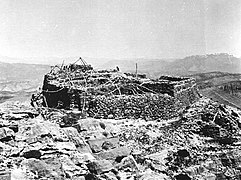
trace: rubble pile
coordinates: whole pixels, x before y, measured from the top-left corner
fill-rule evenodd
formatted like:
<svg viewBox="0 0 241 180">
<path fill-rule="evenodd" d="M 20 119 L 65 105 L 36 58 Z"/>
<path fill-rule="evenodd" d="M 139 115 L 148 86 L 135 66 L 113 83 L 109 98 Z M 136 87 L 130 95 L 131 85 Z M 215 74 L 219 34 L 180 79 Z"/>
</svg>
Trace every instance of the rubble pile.
<svg viewBox="0 0 241 180">
<path fill-rule="evenodd" d="M 40 114 L 35 109 L 25 106 L 16 105 L 1 107 L 0 140 L 0 154 L 1 158 L 0 165 L 1 171 L 0 178 L 25 179 L 77 179 L 90 180 L 94 179 L 98 180 L 111 179 L 115 180 L 136 179 L 144 180 L 153 179 L 197 179 L 239 179 L 241 175 L 240 166 L 241 141 L 240 132 L 241 112 L 232 109 L 211 101 L 212 100 L 202 98 L 183 112 L 181 116 L 166 120 L 150 121 L 142 119 L 124 119 L 120 120 L 110 119 L 83 118 L 79 111 L 51 109 L 46 110 L 46 114 Z M 23 109 L 26 109 L 25 114 Z"/>
<path fill-rule="evenodd" d="M 91 66 L 86 64 L 81 58 L 83 65 L 71 64 L 67 66 L 55 67 L 51 70 L 51 72 L 45 75 L 42 91 L 37 97 L 42 96 L 42 103 L 37 103 L 37 107 L 40 104 L 46 107 L 62 109 L 76 109 L 80 111 L 88 117 L 124 119 L 125 118 L 140 118 L 153 120 L 158 119 L 168 119 L 178 115 L 181 111 L 194 102 L 200 97 L 197 90 L 195 80 L 190 78 L 173 77 L 163 76 L 155 80 L 149 79 L 144 75 L 139 74 L 123 73 L 117 70 L 94 70 Z M 38 98 L 33 97 L 32 99 L 34 104 Z"/>
<path fill-rule="evenodd" d="M 122 128 L 121 140 L 127 144 L 129 148 L 133 151 L 136 161 L 146 168 L 148 167 L 155 172 L 163 173 L 175 179 L 223 179 L 240 179 L 241 175 L 240 166 L 240 134 L 240 128 L 238 125 L 241 119 L 241 114 L 227 107 L 218 104 L 208 99 L 202 99 L 194 104 L 187 110 L 183 113 L 182 117 L 164 122 L 147 123 L 141 122 L 137 123 L 136 121 L 123 129 Z M 215 131 L 211 128 L 215 127 Z M 234 126 L 230 128 L 233 124 Z"/>
</svg>

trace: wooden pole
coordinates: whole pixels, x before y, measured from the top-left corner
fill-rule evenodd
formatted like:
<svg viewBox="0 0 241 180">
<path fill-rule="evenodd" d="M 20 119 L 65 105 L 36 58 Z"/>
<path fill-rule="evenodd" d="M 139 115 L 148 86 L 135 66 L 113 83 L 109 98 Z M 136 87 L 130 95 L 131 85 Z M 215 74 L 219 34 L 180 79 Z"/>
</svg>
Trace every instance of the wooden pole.
<svg viewBox="0 0 241 180">
<path fill-rule="evenodd" d="M 62 69 L 64 65 L 64 59 L 63 61 L 60 69 L 62 70 Z"/>
<path fill-rule="evenodd" d="M 136 62 L 136 70 L 135 75 L 137 79 L 137 69 L 138 67 Z"/>
</svg>

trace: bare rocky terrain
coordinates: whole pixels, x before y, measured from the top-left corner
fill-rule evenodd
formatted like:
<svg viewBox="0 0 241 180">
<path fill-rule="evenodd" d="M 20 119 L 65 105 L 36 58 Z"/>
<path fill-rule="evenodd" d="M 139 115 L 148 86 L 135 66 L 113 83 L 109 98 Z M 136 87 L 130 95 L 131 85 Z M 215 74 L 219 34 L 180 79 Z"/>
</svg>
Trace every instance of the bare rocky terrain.
<svg viewBox="0 0 241 180">
<path fill-rule="evenodd" d="M 45 114 L 41 114 L 27 104 L 11 102 L 1 104 L 1 123 L 0 133 L 1 149 L 0 153 L 1 179 L 11 177 L 11 179 L 91 179 L 140 179 L 144 180 L 159 179 L 175 179 L 179 180 L 188 179 L 206 179 L 210 180 L 221 179 L 240 179 L 241 175 L 240 140 L 241 112 L 235 109 L 221 105 L 206 98 L 202 98 L 186 109 L 179 117 L 167 120 L 151 121 L 147 121 L 140 119 L 124 119 L 120 120 L 110 119 L 97 119 L 91 118 L 83 119 L 78 112 L 64 110 L 50 109 L 45 111 Z"/>
</svg>

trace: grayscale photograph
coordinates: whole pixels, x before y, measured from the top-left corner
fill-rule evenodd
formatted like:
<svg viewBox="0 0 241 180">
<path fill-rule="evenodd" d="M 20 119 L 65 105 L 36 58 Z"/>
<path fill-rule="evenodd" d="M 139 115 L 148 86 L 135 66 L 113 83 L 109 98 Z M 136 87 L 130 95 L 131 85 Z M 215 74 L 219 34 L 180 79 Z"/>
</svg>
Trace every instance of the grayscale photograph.
<svg viewBox="0 0 241 180">
<path fill-rule="evenodd" d="M 0 0 L 0 180 L 241 180 L 241 0 Z"/>
</svg>

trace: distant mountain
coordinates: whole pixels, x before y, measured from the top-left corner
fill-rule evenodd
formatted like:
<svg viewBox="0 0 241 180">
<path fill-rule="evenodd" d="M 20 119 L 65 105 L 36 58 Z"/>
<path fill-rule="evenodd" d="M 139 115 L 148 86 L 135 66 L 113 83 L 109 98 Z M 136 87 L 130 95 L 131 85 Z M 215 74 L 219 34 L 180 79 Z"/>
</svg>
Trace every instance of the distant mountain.
<svg viewBox="0 0 241 180">
<path fill-rule="evenodd" d="M 64 63 L 65 64 L 73 63 L 79 59 L 81 57 L 76 56 L 68 57 L 32 57 L 20 58 L 16 58 L 4 56 L 0 56 L 0 62 L 7 63 L 17 63 L 34 64 L 53 65 L 60 64 Z M 96 58 L 82 57 L 87 63 L 93 65 L 93 67 L 95 67 L 99 68 L 102 64 L 107 62 L 111 60 L 112 59 L 102 58 Z"/>
<path fill-rule="evenodd" d="M 15 81 L 24 81 L 28 80 L 32 81 L 32 80 L 36 81 L 37 80 L 41 80 L 45 73 L 49 71 L 50 70 L 50 66 L 48 65 L 32 64 L 16 63 L 6 63 L 0 62 L 0 82 Z"/>
<path fill-rule="evenodd" d="M 139 64 L 138 65 L 138 71 L 143 73 L 147 73 L 154 77 L 158 77 L 161 75 L 176 75 L 183 76 L 192 74 L 209 72 L 216 71 L 235 73 L 241 73 L 241 59 L 225 53 L 218 54 L 200 55 L 185 57 L 187 58 L 173 60 L 163 59 L 146 59 L 142 61 L 138 60 L 139 59 L 133 60 L 118 60 L 120 61 L 114 60 L 110 61 L 104 64 L 102 67 L 109 68 L 115 68 L 117 65 L 123 72 L 130 71 L 135 72 L 135 63 Z"/>
<path fill-rule="evenodd" d="M 237 73 L 241 73 L 241 59 L 235 57 L 231 55 L 223 53 L 219 53 L 221 54 L 212 54 L 200 56 L 190 56 L 183 59 L 177 60 L 171 64 L 167 69 L 175 74 L 182 74 L 180 75 L 187 74 L 201 73 L 217 71 L 224 72 Z"/>
<path fill-rule="evenodd" d="M 8 63 L 0 62 L 0 102 L 2 102 L 7 99 L 20 97 L 19 96 L 21 95 L 21 97 L 27 97 L 24 99 L 28 99 L 32 92 L 35 92 L 42 85 L 44 74 L 45 74 L 50 71 L 50 66 L 48 65 L 33 64 L 13 63 Z"/>
</svg>

